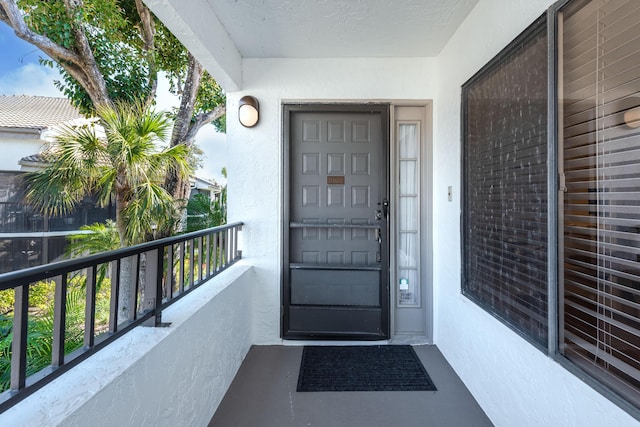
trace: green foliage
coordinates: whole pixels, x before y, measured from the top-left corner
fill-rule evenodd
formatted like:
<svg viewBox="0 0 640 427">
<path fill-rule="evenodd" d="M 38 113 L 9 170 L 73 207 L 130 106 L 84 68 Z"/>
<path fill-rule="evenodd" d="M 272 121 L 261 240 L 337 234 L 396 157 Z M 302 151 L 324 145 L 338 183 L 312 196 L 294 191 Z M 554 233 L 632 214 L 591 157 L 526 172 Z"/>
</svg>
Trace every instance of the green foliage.
<svg viewBox="0 0 640 427">
<path fill-rule="evenodd" d="M 204 72 L 201 82 L 196 101 L 196 114 L 201 114 L 212 110 L 219 105 L 226 103 L 226 96 L 223 90 L 214 79 L 210 76 L 208 72 Z M 226 133 L 226 114 L 212 122 L 218 132 Z"/>
<path fill-rule="evenodd" d="M 190 198 L 187 205 L 187 232 L 194 231 L 226 224 L 226 185 L 217 199 L 213 201 L 205 194 L 197 194 Z M 223 174 L 226 178 L 226 170 L 223 169 Z"/>
<path fill-rule="evenodd" d="M 149 79 L 150 66 L 140 38 L 138 29 L 135 25 L 137 17 L 134 1 L 128 0 L 85 0 L 82 7 L 78 9 L 75 16 L 69 16 L 62 1 L 23 0 L 18 3 L 25 12 L 25 21 L 29 27 L 38 33 L 47 36 L 55 43 L 70 50 L 78 51 L 73 31 L 82 30 L 86 35 L 100 72 L 104 77 L 109 95 L 112 100 L 132 102 L 136 99 L 146 98 L 150 92 Z M 46 59 L 42 63 L 52 67 L 57 66 L 64 78 L 55 85 L 84 113 L 92 113 L 95 109 L 85 89 L 75 79 L 56 63 Z"/>
<path fill-rule="evenodd" d="M 29 306 L 38 310 L 45 310 L 53 299 L 55 288 L 55 282 L 51 281 L 41 281 L 31 286 L 29 292 Z M 15 298 L 15 294 L 13 289 L 9 289 L 0 291 L 0 316 L 8 314 L 14 310 Z"/>
<path fill-rule="evenodd" d="M 47 37 L 60 46 L 79 53 L 79 48 L 74 37 L 74 31 L 81 31 L 86 35 L 98 69 L 105 81 L 110 100 L 116 102 L 132 102 L 137 99 L 146 99 L 151 93 L 153 81 L 157 79 L 157 71 L 164 71 L 170 80 L 170 92 L 180 96 L 187 76 L 189 61 L 188 51 L 164 25 L 161 21 L 154 17 L 155 38 L 151 50 L 147 50 L 141 36 L 141 24 L 134 0 L 85 0 L 72 17 L 68 14 L 62 1 L 36 0 L 22 0 L 17 3 L 23 12 L 25 21 L 32 30 Z M 54 84 L 84 113 L 91 113 L 95 111 L 92 101 L 84 87 L 77 81 L 59 63 L 43 59 L 42 64 L 59 68 L 64 78 Z M 205 113 L 226 102 L 225 94 L 214 79 L 205 71 L 199 87 L 194 114 Z M 217 119 L 214 124 L 218 130 L 224 132 L 225 119 Z"/>
<path fill-rule="evenodd" d="M 25 188 L 25 201 L 39 211 L 51 215 L 63 215 L 71 211 L 88 194 L 98 194 L 98 202 L 105 206 L 114 193 L 116 201 L 117 227 L 122 245 L 131 245 L 147 240 L 154 229 L 171 229 L 176 216 L 174 200 L 162 185 L 165 175 L 172 170 L 177 171 L 178 175 L 186 179 L 190 171 L 189 160 L 189 148 L 182 144 L 168 148 L 160 147 L 168 136 L 171 124 L 164 114 L 145 107 L 140 103 L 131 104 L 119 103 L 114 107 L 105 107 L 98 109 L 105 136 L 101 137 L 93 125 L 64 127 L 47 151 L 51 163 L 48 167 L 25 175 L 23 181 Z"/>
<path fill-rule="evenodd" d="M 117 249 L 120 247 L 120 242 L 117 227 L 115 222 L 107 219 L 106 223 L 96 223 L 79 227 L 81 231 L 87 231 L 90 233 L 84 234 L 77 234 L 68 236 L 68 244 L 65 251 L 68 258 L 75 258 L 79 257 Z"/>
<path fill-rule="evenodd" d="M 29 287 L 29 306 L 36 309 L 41 310 L 46 310 L 50 303 L 54 299 L 55 285 L 55 281 L 41 281 Z"/>
<path fill-rule="evenodd" d="M 197 194 L 190 198 L 187 204 L 187 232 L 195 231 L 215 226 L 220 224 L 214 224 L 214 216 L 212 203 L 209 197 L 204 194 Z"/>
<path fill-rule="evenodd" d="M 15 302 L 15 298 L 13 289 L 9 289 L 0 291 L 0 321 L 2 318 L 2 316 L 13 311 Z"/>
<path fill-rule="evenodd" d="M 0 315 L 0 392 L 9 388 L 10 384 L 11 359 L 12 329 L 12 324 L 13 322 L 12 317 L 5 315 Z"/>
<path fill-rule="evenodd" d="M 67 238 L 68 242 L 65 251 L 66 258 L 75 258 L 117 249 L 120 247 L 120 239 L 117 227 L 115 222 L 107 219 L 106 223 L 96 223 L 79 227 L 81 231 L 87 231 L 90 233 L 84 234 L 77 234 L 71 235 Z M 100 289 L 106 278 L 109 273 L 109 263 L 100 264 L 97 270 L 97 288 Z"/>
<path fill-rule="evenodd" d="M 27 375 L 31 375 L 51 364 L 52 352 L 54 314 L 53 299 L 53 282 L 39 282 L 30 286 L 30 313 L 28 323 L 27 356 Z M 84 341 L 85 291 L 86 276 L 77 275 L 69 280 L 66 303 L 65 354 L 69 354 L 82 346 Z M 13 339 L 12 330 L 13 319 L 11 313 L 0 314 L 0 393 L 10 387 L 11 345 Z M 96 295 L 96 330 L 98 334 L 106 329 L 108 324 L 110 293 L 110 287 L 103 282 Z M 51 293 L 44 296 L 37 307 L 33 303 L 33 296 L 43 292 L 37 290 L 44 289 Z"/>
</svg>

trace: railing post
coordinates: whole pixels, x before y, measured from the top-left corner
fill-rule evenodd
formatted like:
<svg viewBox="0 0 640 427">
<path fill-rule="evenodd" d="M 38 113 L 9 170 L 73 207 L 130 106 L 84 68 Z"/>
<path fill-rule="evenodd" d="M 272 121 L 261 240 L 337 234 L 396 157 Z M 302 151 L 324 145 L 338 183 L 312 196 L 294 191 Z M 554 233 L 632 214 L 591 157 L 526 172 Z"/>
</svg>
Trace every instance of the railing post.
<svg viewBox="0 0 640 427">
<path fill-rule="evenodd" d="M 198 283 L 202 282 L 203 278 L 203 236 L 200 236 L 198 239 Z"/>
<path fill-rule="evenodd" d="M 159 249 L 155 249 L 145 253 L 146 262 L 144 279 L 144 312 L 154 310 L 154 316 L 143 324 L 146 326 L 158 326 L 161 322 L 162 288 L 162 254 Z"/>
<path fill-rule="evenodd" d="M 214 274 L 217 273 L 218 269 L 218 245 L 219 233 L 216 231 L 212 233 L 213 244 L 212 242 L 213 259 L 213 263 L 212 270 Z"/>
<path fill-rule="evenodd" d="M 169 244 L 171 245 L 166 246 L 167 254 L 167 264 L 165 272 L 166 275 L 164 284 L 165 288 L 165 292 L 163 294 L 169 299 L 173 299 L 174 274 L 173 266 L 174 258 L 174 244 Z"/>
<path fill-rule="evenodd" d="M 86 292 L 85 314 L 84 337 L 84 344 L 85 348 L 90 348 L 94 345 L 95 339 L 94 337 L 95 321 L 96 291 L 97 287 L 97 272 L 98 266 L 94 266 L 87 268 L 86 281 L 86 286 L 85 284 Z"/>
<path fill-rule="evenodd" d="M 195 242 L 193 239 L 189 241 L 189 254 L 190 258 L 189 263 L 189 288 L 193 287 L 196 282 L 195 279 L 194 274 L 195 262 Z"/>
<path fill-rule="evenodd" d="M 54 318 L 53 329 L 52 352 L 52 367 L 56 368 L 64 365 L 65 347 L 66 317 L 67 278 L 67 274 L 66 273 L 59 276 L 54 279 L 55 286 L 54 303 Z"/>
<path fill-rule="evenodd" d="M 207 234 L 205 237 L 206 257 L 206 276 L 208 279 L 211 274 L 211 244 L 212 244 L 211 240 L 212 236 L 211 234 Z"/>
<path fill-rule="evenodd" d="M 163 287 L 163 273 L 164 269 L 163 267 L 164 257 L 163 248 L 157 248 L 156 251 L 156 272 L 157 270 L 156 279 L 156 288 L 155 309 L 154 324 L 156 327 L 162 325 L 162 315 L 163 295 L 162 291 Z"/>
<path fill-rule="evenodd" d="M 119 309 L 118 305 L 119 301 L 120 277 L 120 259 L 111 262 L 110 268 L 112 269 L 111 279 L 110 308 L 109 331 L 113 333 L 117 332 L 118 328 L 118 315 Z"/>
<path fill-rule="evenodd" d="M 184 291 L 185 268 L 186 249 L 184 240 L 179 245 L 180 256 L 178 284 L 179 294 L 182 294 Z"/>
<path fill-rule="evenodd" d="M 13 335 L 11 365 L 11 390 L 17 391 L 23 389 L 26 383 L 27 347 L 28 323 L 29 284 L 25 284 L 15 288 L 14 318 L 13 325 Z"/>
</svg>

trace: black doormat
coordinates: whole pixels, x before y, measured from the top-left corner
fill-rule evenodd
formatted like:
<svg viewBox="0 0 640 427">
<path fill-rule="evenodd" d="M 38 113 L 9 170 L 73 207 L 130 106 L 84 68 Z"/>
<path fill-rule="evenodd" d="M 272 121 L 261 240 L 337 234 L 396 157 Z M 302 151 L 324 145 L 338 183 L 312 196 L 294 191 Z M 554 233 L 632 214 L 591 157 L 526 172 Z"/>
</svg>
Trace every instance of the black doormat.
<svg viewBox="0 0 640 427">
<path fill-rule="evenodd" d="M 412 347 L 408 345 L 386 345 L 382 346 L 304 346 L 297 388 L 297 392 L 344 391 L 436 391 L 436 388 Z"/>
</svg>

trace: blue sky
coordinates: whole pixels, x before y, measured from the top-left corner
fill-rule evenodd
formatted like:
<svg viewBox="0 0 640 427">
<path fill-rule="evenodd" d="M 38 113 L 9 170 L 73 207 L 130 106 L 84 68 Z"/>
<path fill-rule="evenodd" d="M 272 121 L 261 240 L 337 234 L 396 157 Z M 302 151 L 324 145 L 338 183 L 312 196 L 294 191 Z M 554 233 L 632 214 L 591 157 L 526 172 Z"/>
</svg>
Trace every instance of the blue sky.
<svg viewBox="0 0 640 427">
<path fill-rule="evenodd" d="M 54 87 L 53 82 L 59 75 L 57 71 L 39 64 L 39 58 L 45 55 L 39 49 L 15 36 L 13 30 L 4 23 L 0 23 L 0 50 L 1 54 L 0 69 L 0 94 L 56 96 L 61 96 L 60 92 Z"/>
<path fill-rule="evenodd" d="M 28 43 L 16 37 L 12 29 L 6 25 L 0 23 L 0 50 L 4 59 L 0 63 L 0 74 L 4 74 L 26 63 L 37 63 L 41 51 Z"/>
<path fill-rule="evenodd" d="M 46 55 L 34 46 L 18 38 L 10 27 L 0 21 L 0 94 L 7 95 L 30 95 L 58 97 L 63 96 L 54 85 L 53 81 L 59 79 L 59 74 L 57 70 L 39 64 L 39 59 Z M 226 164 L 226 135 L 216 133 L 213 126 L 207 124 L 198 134 L 196 141 L 205 153 L 204 168 L 197 173 L 199 177 L 214 179 L 221 183 L 225 181 L 219 172 Z M 157 105 L 157 109 L 168 109 L 177 103 L 177 98 L 171 95 L 168 91 L 169 84 L 166 80 L 159 81 Z"/>
<path fill-rule="evenodd" d="M 0 25 L 0 50 L 2 53 L 3 59 L 0 63 L 0 74 L 4 74 L 21 65 L 24 61 L 33 62 L 38 60 L 37 49 L 29 44 L 14 36 L 12 31 L 7 25 Z"/>
</svg>

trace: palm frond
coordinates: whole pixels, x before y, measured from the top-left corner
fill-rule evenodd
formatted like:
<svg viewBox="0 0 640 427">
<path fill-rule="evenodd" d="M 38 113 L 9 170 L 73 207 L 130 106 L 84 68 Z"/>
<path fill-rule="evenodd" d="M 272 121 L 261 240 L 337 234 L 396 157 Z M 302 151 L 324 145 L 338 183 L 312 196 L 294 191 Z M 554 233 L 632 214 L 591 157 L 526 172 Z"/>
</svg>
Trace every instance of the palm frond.
<svg viewBox="0 0 640 427">
<path fill-rule="evenodd" d="M 140 242 L 145 239 L 154 228 L 164 229 L 165 224 L 173 219 L 175 208 L 174 201 L 170 194 L 161 186 L 151 182 L 147 182 L 136 187 L 135 195 L 126 207 L 122 212 L 123 219 L 125 224 L 125 240 L 132 244 Z"/>
<path fill-rule="evenodd" d="M 85 234 L 79 234 L 68 236 L 69 245 L 68 243 L 65 253 L 67 257 L 72 258 L 118 249 L 120 246 L 120 241 L 116 225 L 114 221 L 108 220 L 104 223 L 96 223 L 80 227 L 81 231 L 88 231 L 91 233 Z"/>
<path fill-rule="evenodd" d="M 63 126 L 44 154 L 50 164 L 42 170 L 25 174 L 22 181 L 25 188 L 25 201 L 32 206 L 39 212 L 50 215 L 61 215 L 69 213 L 87 195 L 95 190 L 100 173 L 105 164 L 105 142 L 98 137 L 93 126 Z"/>
<path fill-rule="evenodd" d="M 47 152 L 47 158 L 51 161 L 50 166 L 39 172 L 28 174 L 25 178 L 25 199 L 39 211 L 52 215 L 68 214 L 87 194 L 97 194 L 99 203 L 104 206 L 115 196 L 117 214 L 123 217 L 118 220 L 119 233 L 124 243 L 129 244 L 143 241 L 150 235 L 153 225 L 167 224 L 172 220 L 176 202 L 160 187 L 168 173 L 176 173 L 185 180 L 190 172 L 188 159 L 189 151 L 186 146 L 180 145 L 170 148 L 164 148 L 172 125 L 165 114 L 145 107 L 142 102 L 132 104 L 120 103 L 110 107 L 106 106 L 97 110 L 105 136 L 99 135 L 93 125 L 63 128 Z"/>
</svg>

